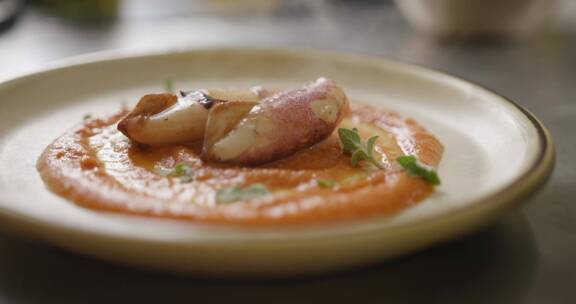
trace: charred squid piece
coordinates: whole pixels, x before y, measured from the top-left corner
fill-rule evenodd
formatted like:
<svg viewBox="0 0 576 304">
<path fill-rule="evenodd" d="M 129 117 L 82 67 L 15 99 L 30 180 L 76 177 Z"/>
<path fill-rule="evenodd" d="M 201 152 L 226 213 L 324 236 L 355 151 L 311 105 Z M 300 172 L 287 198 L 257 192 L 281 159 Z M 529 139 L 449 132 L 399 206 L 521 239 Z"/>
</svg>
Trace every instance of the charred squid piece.
<svg viewBox="0 0 576 304">
<path fill-rule="evenodd" d="M 268 97 L 247 111 L 247 107 L 239 106 L 234 106 L 228 109 L 236 113 L 231 115 L 235 118 L 227 120 L 223 111 L 215 111 L 210 114 L 209 124 L 206 130 L 207 137 L 204 142 L 203 154 L 205 158 L 215 161 L 232 163 L 244 165 L 256 165 L 276 160 L 288 156 L 301 149 L 309 147 L 329 136 L 349 110 L 349 104 L 344 92 L 331 80 L 324 78 L 320 78 L 313 83 L 299 90 L 281 92 Z"/>
<path fill-rule="evenodd" d="M 210 110 L 208 117 L 205 134 L 203 147 L 204 149 L 203 153 L 207 153 L 206 148 L 213 146 L 216 142 L 227 134 L 250 112 L 252 108 L 258 104 L 258 102 L 244 102 L 233 101 L 225 103 L 219 103 Z"/>
<path fill-rule="evenodd" d="M 206 96 L 198 91 L 193 91 L 184 96 L 178 97 L 173 94 L 157 94 L 145 95 L 139 102 L 131 113 L 118 124 L 118 129 L 133 141 L 143 144 L 154 145 L 173 143 L 196 141 L 202 139 L 208 112 L 204 105 L 208 102 Z"/>
<path fill-rule="evenodd" d="M 246 100 L 250 102 L 256 102 L 260 99 L 259 95 L 264 94 L 260 90 L 240 91 L 207 90 L 181 91 L 179 96 L 169 93 L 144 95 L 130 114 L 119 122 L 118 130 L 134 141 L 142 144 L 153 145 L 170 144 L 199 141 L 203 139 L 209 111 L 214 105 L 227 102 L 229 100 Z"/>
</svg>

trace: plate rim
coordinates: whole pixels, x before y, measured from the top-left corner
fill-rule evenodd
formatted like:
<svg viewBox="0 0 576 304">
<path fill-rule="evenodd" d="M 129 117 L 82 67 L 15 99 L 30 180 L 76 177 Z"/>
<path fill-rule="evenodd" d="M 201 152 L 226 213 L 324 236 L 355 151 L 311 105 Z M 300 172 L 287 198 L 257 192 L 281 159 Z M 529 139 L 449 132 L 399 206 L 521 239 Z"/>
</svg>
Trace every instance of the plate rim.
<svg viewBox="0 0 576 304">
<path fill-rule="evenodd" d="M 177 48 L 169 48 L 158 50 L 108 50 L 75 56 L 48 63 L 40 67 L 0 80 L 0 90 L 22 81 L 55 71 L 101 63 L 151 57 L 157 57 L 206 52 L 238 51 L 246 53 L 260 52 L 296 56 L 307 58 L 321 57 L 346 61 L 372 62 L 421 75 L 428 75 L 438 79 L 446 79 L 452 82 L 469 85 L 475 88 L 492 94 L 515 108 L 529 121 L 536 131 L 538 138 L 538 149 L 537 156 L 524 171 L 503 188 L 490 194 L 484 198 L 472 201 L 466 206 L 443 212 L 429 217 L 378 229 L 387 231 L 390 235 L 407 234 L 415 230 L 440 229 L 454 225 L 458 225 L 460 233 L 465 233 L 490 221 L 479 219 L 520 204 L 525 203 L 525 199 L 543 187 L 553 171 L 555 163 L 555 146 L 550 132 L 535 115 L 509 98 L 473 81 L 440 70 L 382 56 L 314 48 L 259 47 L 238 45 L 212 45 L 208 46 Z M 166 243 L 185 245 L 190 244 L 190 239 L 177 239 L 163 240 L 109 233 L 101 230 L 89 229 L 56 223 L 38 218 L 33 218 L 6 208 L 0 208 L 0 227 L 17 232 L 28 231 L 25 235 L 31 237 L 51 234 L 38 232 L 37 228 L 47 228 L 65 232 L 71 237 L 87 236 L 119 241 Z M 327 236 L 316 228 L 309 231 L 297 231 L 302 238 L 308 240 Z M 270 241 L 270 238 L 261 236 L 255 241 Z M 198 243 L 208 242 L 206 239 L 194 239 Z M 339 231 L 338 234 L 356 233 Z M 454 238 L 456 234 L 446 238 Z M 0 199 L 4 199 L 1 192 Z"/>
</svg>

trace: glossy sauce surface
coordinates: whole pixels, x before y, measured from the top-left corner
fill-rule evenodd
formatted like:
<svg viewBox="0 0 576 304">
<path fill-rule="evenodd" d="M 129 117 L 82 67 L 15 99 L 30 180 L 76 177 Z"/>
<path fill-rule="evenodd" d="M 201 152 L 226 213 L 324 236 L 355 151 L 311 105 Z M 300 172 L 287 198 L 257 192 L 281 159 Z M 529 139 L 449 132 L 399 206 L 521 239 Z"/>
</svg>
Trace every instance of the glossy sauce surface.
<svg viewBox="0 0 576 304">
<path fill-rule="evenodd" d="M 410 176 L 395 163 L 396 157 L 406 154 L 413 154 L 424 163 L 436 168 L 444 149 L 438 140 L 412 120 L 403 118 L 392 112 L 361 105 L 354 105 L 350 114 L 339 127 L 358 128 L 363 139 L 378 134 L 375 152 L 386 169 L 380 170 L 368 164 L 352 167 L 349 156 L 342 153 L 336 131 L 327 139 L 307 149 L 302 150 L 285 159 L 255 167 L 240 167 L 202 161 L 200 157 L 200 144 L 154 147 L 144 147 L 132 143 L 117 130 L 115 124 L 126 113 L 122 112 L 110 118 L 89 120 L 64 134 L 48 147 L 38 161 L 37 167 L 43 179 L 51 190 L 83 206 L 93 209 L 196 221 L 254 225 L 266 225 L 304 223 L 315 223 L 393 214 L 423 199 L 433 191 L 433 187 L 421 179 Z M 256 183 L 265 185 L 271 193 L 253 200 L 219 204 L 216 198 L 217 190 L 238 186 L 248 186 Z M 159 170 L 172 168 L 183 161 L 192 167 L 191 179 L 185 181 L 177 177 L 168 177 L 157 174 Z M 317 179 L 334 179 L 338 184 L 332 188 L 318 186 Z"/>
</svg>

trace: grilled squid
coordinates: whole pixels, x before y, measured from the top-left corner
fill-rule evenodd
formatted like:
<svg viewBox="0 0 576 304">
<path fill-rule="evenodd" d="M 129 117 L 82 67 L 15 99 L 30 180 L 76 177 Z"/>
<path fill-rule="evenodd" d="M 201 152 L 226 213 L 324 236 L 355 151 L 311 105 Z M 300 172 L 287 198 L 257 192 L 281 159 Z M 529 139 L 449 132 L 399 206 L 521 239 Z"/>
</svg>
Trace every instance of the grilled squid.
<svg viewBox="0 0 576 304">
<path fill-rule="evenodd" d="M 180 92 L 179 96 L 170 93 L 150 94 L 143 96 L 132 111 L 118 124 L 118 130 L 134 141 L 142 144 L 155 145 L 181 143 L 199 141 L 203 139 L 210 108 L 215 104 L 232 100 L 237 100 L 253 104 L 268 93 L 259 87 L 255 87 L 250 90 L 243 91 L 204 90 Z"/>
<path fill-rule="evenodd" d="M 279 92 L 273 94 L 260 88 L 254 88 L 248 91 L 221 91 L 221 90 L 182 92 L 180 97 L 173 94 L 155 94 L 145 95 L 136 106 L 118 125 L 118 129 L 128 137 L 136 142 L 152 145 L 203 141 L 202 155 L 207 160 L 245 165 L 254 165 L 272 161 L 288 156 L 301 149 L 307 148 L 329 136 L 349 110 L 348 100 L 343 90 L 330 79 L 320 78 L 314 82 L 298 90 Z"/>
<path fill-rule="evenodd" d="M 248 110 L 235 105 L 235 112 L 247 111 L 239 119 L 228 119 L 228 126 L 232 126 L 228 132 L 221 132 L 219 138 L 211 138 L 209 133 L 204 142 L 204 156 L 211 160 L 241 164 L 258 164 L 273 161 L 290 155 L 297 151 L 311 146 L 329 136 L 349 110 L 348 100 L 343 90 L 332 81 L 325 78 L 320 78 L 311 84 L 299 90 L 281 92 L 268 97 L 258 104 Z M 216 116 L 209 115 L 207 132 L 217 124 L 212 120 L 222 120 L 216 111 L 228 105 L 222 104 L 214 108 Z M 223 121 L 220 125 L 226 125 Z"/>
</svg>

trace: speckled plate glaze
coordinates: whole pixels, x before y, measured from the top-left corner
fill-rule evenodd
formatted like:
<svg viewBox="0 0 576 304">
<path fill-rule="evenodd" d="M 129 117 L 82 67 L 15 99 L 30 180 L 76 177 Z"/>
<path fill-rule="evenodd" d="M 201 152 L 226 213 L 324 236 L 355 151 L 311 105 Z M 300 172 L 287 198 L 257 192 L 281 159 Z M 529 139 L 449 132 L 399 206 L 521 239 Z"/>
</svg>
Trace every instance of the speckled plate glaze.
<svg viewBox="0 0 576 304">
<path fill-rule="evenodd" d="M 460 79 L 420 67 L 374 58 L 314 51 L 232 48 L 217 48 L 152 54 L 108 54 L 77 58 L 37 72 L 0 83 L 0 225 L 74 251 L 119 263 L 152 269 L 201 275 L 250 277 L 261 276 L 285 276 L 322 273 L 346 269 L 409 253 L 464 234 L 485 225 L 538 189 L 548 177 L 554 162 L 553 145 L 548 131 L 533 115 L 512 102 L 490 91 Z M 351 99 L 392 109 L 405 116 L 417 119 L 442 141 L 446 149 L 439 171 L 444 182 L 429 199 L 396 216 L 332 225 L 275 229 L 268 228 L 246 229 L 128 216 L 84 209 L 49 192 L 40 179 L 35 167 L 36 158 L 50 142 L 82 119 L 83 114 L 104 115 L 113 113 L 125 102 L 131 103 L 147 92 L 161 90 L 164 79 L 172 78 L 177 88 L 249 86 L 295 87 L 319 76 L 328 76 L 342 84 Z"/>
</svg>

